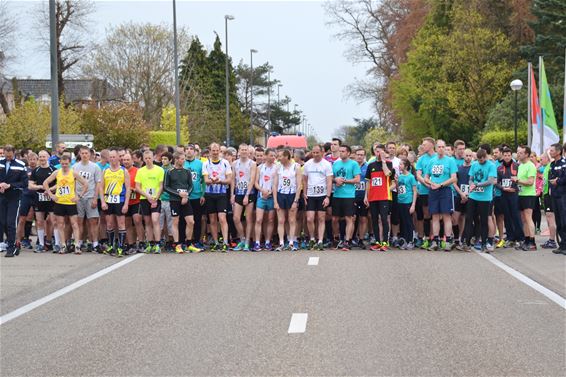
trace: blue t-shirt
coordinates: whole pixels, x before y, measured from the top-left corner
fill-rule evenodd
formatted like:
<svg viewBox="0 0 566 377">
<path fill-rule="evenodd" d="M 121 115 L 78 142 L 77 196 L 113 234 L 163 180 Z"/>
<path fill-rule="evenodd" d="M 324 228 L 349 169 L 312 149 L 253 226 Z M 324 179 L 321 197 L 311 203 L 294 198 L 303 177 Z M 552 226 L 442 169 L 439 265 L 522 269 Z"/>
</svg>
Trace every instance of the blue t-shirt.
<svg viewBox="0 0 566 377">
<path fill-rule="evenodd" d="M 349 159 L 345 162 L 341 158 L 333 163 L 333 173 L 335 178 L 344 178 L 348 180 L 354 179 L 356 176 L 361 175 L 361 170 L 359 165 L 356 161 Z M 346 183 L 341 186 L 336 186 L 333 197 L 338 198 L 355 198 L 355 185 L 351 183 Z"/>
<path fill-rule="evenodd" d="M 497 178 L 497 171 L 495 165 L 492 161 L 487 161 L 481 164 L 477 161 L 472 163 L 469 173 L 471 180 L 474 184 L 485 182 L 491 177 Z M 487 185 L 489 186 L 477 187 L 469 194 L 470 199 L 478 201 L 491 201 L 493 198 L 493 185 Z"/>
<path fill-rule="evenodd" d="M 436 155 L 436 154 L 431 155 L 427 154 L 425 154 L 420 157 L 419 158 L 416 165 L 416 170 L 421 172 L 423 179 L 427 171 L 428 165 L 431 159 L 437 156 Z M 429 192 L 429 188 L 419 182 L 417 186 L 418 188 L 418 193 L 421 195 L 428 195 Z"/>
<path fill-rule="evenodd" d="M 110 164 L 108 162 L 105 164 L 104 165 L 100 162 L 96 162 L 96 163 L 101 170 L 104 171 L 104 170 L 109 168 L 110 166 Z"/>
<path fill-rule="evenodd" d="M 465 160 L 464 158 L 460 159 L 459 159 L 455 157 L 453 157 L 455 161 L 458 168 L 464 164 Z"/>
<path fill-rule="evenodd" d="M 466 194 L 469 194 L 469 170 L 470 172 L 471 165 L 467 166 L 463 165 L 458 168 L 457 177 L 457 184 L 461 191 Z"/>
<path fill-rule="evenodd" d="M 502 194 L 501 190 L 494 185 L 494 196 L 496 197 L 500 197 Z M 501 164 L 501 162 L 500 160 L 496 160 L 494 162 L 496 171 L 496 173 L 498 168 Z"/>
<path fill-rule="evenodd" d="M 202 165 L 203 167 L 202 161 L 198 160 L 199 159 L 195 159 L 191 161 L 187 160 L 184 163 L 184 169 L 190 170 L 193 184 L 193 188 L 189 196 L 189 199 L 200 199 L 203 195 L 203 184 Z"/>
<path fill-rule="evenodd" d="M 364 162 L 360 167 L 361 174 L 360 181 L 359 183 L 355 184 L 355 196 L 356 200 L 363 200 L 365 196 L 366 186 L 366 182 L 365 178 L 368 166 L 368 163 Z"/>
<path fill-rule="evenodd" d="M 428 174 L 431 182 L 438 184 L 442 183 L 449 179 L 450 179 L 451 175 L 457 173 L 457 169 L 456 164 L 453 158 L 448 156 L 441 157 L 435 156 L 429 162 L 427 166 L 426 174 Z"/>
<path fill-rule="evenodd" d="M 410 173 L 406 174 L 400 174 L 398 178 L 398 203 L 403 204 L 411 204 L 413 201 L 413 188 L 417 185 L 417 181 L 414 175 Z"/>
</svg>

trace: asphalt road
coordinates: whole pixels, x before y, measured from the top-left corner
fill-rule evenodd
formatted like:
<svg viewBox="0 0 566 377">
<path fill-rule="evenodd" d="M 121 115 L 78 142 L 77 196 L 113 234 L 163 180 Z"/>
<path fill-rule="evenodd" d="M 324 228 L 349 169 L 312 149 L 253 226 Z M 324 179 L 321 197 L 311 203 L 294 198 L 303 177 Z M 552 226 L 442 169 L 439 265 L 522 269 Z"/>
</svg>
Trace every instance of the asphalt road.
<svg viewBox="0 0 566 377">
<path fill-rule="evenodd" d="M 170 375 L 542 375 L 562 376 L 566 374 L 566 344 L 565 309 L 474 253 L 407 251 L 376 253 L 365 251 L 340 252 L 334 251 L 301 253 L 206 253 L 195 255 L 147 255 L 11 321 L 0 326 L 0 372 L 1 376 L 22 375 L 110 375 L 115 376 Z M 0 260 L 2 314 L 76 280 L 119 260 L 97 255 L 46 256 L 28 253 L 19 257 Z M 543 284 L 537 276 L 548 276 L 546 282 L 560 289 L 565 285 L 565 257 L 540 251 L 538 256 L 552 262 L 531 262 L 532 278 Z M 44 260 L 69 264 L 68 273 L 61 272 L 47 276 L 38 269 L 38 284 L 22 272 L 22 264 L 41 266 Z M 306 332 L 297 334 L 287 333 L 292 313 L 308 313 Z M 514 267 L 527 263 L 519 252 L 510 251 L 497 257 Z M 307 266 L 309 256 L 320 256 L 319 265 Z"/>
</svg>

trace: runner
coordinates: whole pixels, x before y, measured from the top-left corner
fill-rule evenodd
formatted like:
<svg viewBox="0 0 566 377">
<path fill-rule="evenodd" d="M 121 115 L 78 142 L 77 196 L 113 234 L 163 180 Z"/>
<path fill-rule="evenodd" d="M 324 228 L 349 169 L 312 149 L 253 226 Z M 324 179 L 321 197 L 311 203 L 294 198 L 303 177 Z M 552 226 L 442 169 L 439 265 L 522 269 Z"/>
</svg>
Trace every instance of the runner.
<svg viewBox="0 0 566 377">
<path fill-rule="evenodd" d="M 497 185 L 500 189 L 502 193 L 501 198 L 501 205 L 503 209 L 504 218 L 506 233 L 506 242 L 505 247 L 520 247 L 524 239 L 524 235 L 522 227 L 521 216 L 519 207 L 518 188 L 517 183 L 511 179 L 517 176 L 518 168 L 518 164 L 512 159 L 512 151 L 508 148 L 503 148 L 502 153 L 503 159 L 501 165 L 497 168 L 498 176 Z"/>
<path fill-rule="evenodd" d="M 229 186 L 232 180 L 232 170 L 228 161 L 220 157 L 220 145 L 213 142 L 210 146 L 210 158 L 206 160 L 203 166 L 203 174 L 206 185 L 205 197 L 210 224 L 210 229 L 213 240 L 211 251 L 220 250 L 227 253 L 229 240 L 228 233 L 228 224 L 227 219 Z M 218 221 L 220 224 L 222 239 L 222 245 L 220 245 L 218 235 Z"/>
<path fill-rule="evenodd" d="M 135 179 L 138 169 L 133 163 L 132 155 L 129 153 L 125 153 L 121 159 L 124 167 L 127 171 L 130 179 L 130 198 L 128 208 L 128 212 L 126 216 L 127 242 L 129 246 L 129 251 L 126 253 L 133 253 L 141 250 L 140 244 L 145 240 L 145 234 L 143 224 L 143 219 L 140 206 L 140 194 L 137 193 L 135 189 Z"/>
<path fill-rule="evenodd" d="M 160 239 L 165 241 L 165 249 L 168 251 L 173 251 L 173 246 L 172 242 L 173 236 L 173 222 L 171 209 L 170 205 L 169 194 L 164 188 L 160 198 L 161 205 L 160 218 L 160 233 L 161 231 Z M 160 165 L 166 174 L 170 170 L 173 168 L 173 155 L 169 152 L 165 146 L 162 147 L 166 150 L 161 154 L 160 161 Z"/>
<path fill-rule="evenodd" d="M 234 172 L 234 179 L 231 189 L 232 193 L 231 198 L 231 204 L 233 205 L 234 221 L 239 238 L 239 242 L 233 251 L 250 251 L 250 241 L 253 225 L 253 211 L 256 198 L 254 183 L 256 179 L 256 163 L 249 158 L 249 150 L 247 144 L 240 144 L 239 149 L 239 158 L 231 165 Z M 246 221 L 245 231 L 241 220 L 242 216 L 243 211 Z"/>
<path fill-rule="evenodd" d="M 536 193 L 535 181 L 537 173 L 536 168 L 530 159 L 531 149 L 527 146 L 519 146 L 517 149 L 517 158 L 520 163 L 516 177 L 512 177 L 511 180 L 517 183 L 519 190 L 519 207 L 521 211 L 521 218 L 523 225 L 523 231 L 525 235 L 525 242 L 518 248 L 525 251 L 532 250 L 536 250 L 537 248 L 534 237 L 535 235 L 535 229 L 532 214 L 535 207 Z"/>
<path fill-rule="evenodd" d="M 471 251 L 470 244 L 473 232 L 474 219 L 478 218 L 480 227 L 481 239 L 481 251 L 488 253 L 494 251 L 493 240 L 488 239 L 488 222 L 490 214 L 490 208 L 494 193 L 493 186 L 497 181 L 497 171 L 494 163 L 488 159 L 487 152 L 483 149 L 479 149 L 476 154 L 477 160 L 473 162 L 469 171 L 469 199 L 466 210 L 466 222 L 464 236 L 465 240 L 464 251 Z"/>
<path fill-rule="evenodd" d="M 298 204 L 300 197 L 301 170 L 297 164 L 291 160 L 291 154 L 289 150 L 285 149 L 280 151 L 278 156 L 280 164 L 274 177 L 273 183 L 274 206 L 277 211 L 278 223 L 278 233 L 280 246 L 276 248 L 276 252 L 286 250 L 297 251 L 299 247 L 296 236 L 296 227 Z M 289 225 L 289 233 L 287 234 L 288 242 L 288 246 L 285 246 L 285 227 L 286 221 Z"/>
<path fill-rule="evenodd" d="M 60 159 L 61 168 L 53 172 L 43 183 L 43 190 L 48 193 L 54 204 L 53 210 L 56 217 L 57 227 L 56 231 L 58 232 L 61 246 L 59 253 L 62 254 L 75 252 L 75 254 L 81 254 L 81 250 L 75 245 L 75 240 L 80 238 L 79 228 L 77 218 L 78 211 L 76 203 L 87 194 L 88 188 L 88 182 L 77 172 L 70 168 L 71 158 L 64 154 Z M 65 219 L 68 218 L 71 225 L 73 238 L 67 242 L 65 228 Z M 56 180 L 56 189 L 54 195 L 50 190 L 50 183 Z M 76 185 L 77 182 L 81 184 L 82 191 L 77 194 Z"/>
<path fill-rule="evenodd" d="M 392 187 L 392 194 L 390 206 L 390 215 L 389 219 L 391 231 L 391 243 L 393 247 L 399 247 L 398 239 L 400 224 L 399 212 L 398 203 L 398 194 L 397 187 Z M 397 146 L 395 142 L 389 140 L 386 145 L 387 160 L 391 161 L 393 168 L 395 172 L 395 177 L 399 177 L 400 173 L 400 159 L 397 155 Z"/>
<path fill-rule="evenodd" d="M 81 146 L 79 150 L 79 156 L 80 161 L 73 166 L 73 171 L 77 173 L 83 177 L 87 183 L 87 188 L 86 193 L 77 203 L 79 233 L 78 246 L 82 251 L 87 251 L 99 250 L 98 243 L 99 212 L 98 209 L 98 198 L 103 202 L 102 191 L 102 172 L 100 168 L 97 164 L 90 161 L 90 149 L 85 146 Z M 87 246 L 86 242 L 83 243 L 82 237 L 84 233 L 85 218 L 86 216 L 88 240 L 92 243 Z M 81 192 L 83 188 L 78 181 L 77 191 Z"/>
<path fill-rule="evenodd" d="M 204 194 L 205 190 L 205 185 L 203 173 L 203 163 L 198 157 L 198 152 L 197 145 L 189 144 L 186 150 L 186 160 L 183 167 L 191 172 L 192 182 L 192 189 L 189 196 L 189 200 L 194 216 L 193 240 L 186 240 L 199 249 L 204 249 L 204 245 L 200 242 L 202 235 L 203 214 L 205 216 L 204 210 L 205 200 Z M 206 225 L 206 220 L 204 220 L 204 224 Z"/>
<path fill-rule="evenodd" d="M 177 152 L 173 155 L 174 163 L 174 168 L 167 171 L 165 178 L 164 190 L 168 192 L 171 206 L 171 214 L 173 218 L 172 234 L 174 242 L 174 249 L 176 253 L 184 253 L 185 251 L 197 253 L 203 251 L 192 244 L 193 237 L 194 221 L 193 211 L 189 199 L 190 194 L 193 188 L 193 182 L 191 172 L 183 167 L 185 160 L 185 154 Z M 179 227 L 179 217 L 183 217 L 185 221 L 185 238 L 188 244 L 186 249 L 180 244 Z"/>
<path fill-rule="evenodd" d="M 336 248 L 345 251 L 351 250 L 351 242 L 354 230 L 354 211 L 355 189 L 355 184 L 360 182 L 361 171 L 359 165 L 354 161 L 350 159 L 351 149 L 348 145 L 342 144 L 339 149 L 340 155 L 340 160 L 335 161 L 332 167 L 336 188 L 333 196 L 332 211 L 334 226 L 338 227 L 338 221 L 344 218 L 346 222 L 345 237 Z"/>
<path fill-rule="evenodd" d="M 34 216 L 34 207 L 37 202 L 37 195 L 35 191 L 29 189 L 29 180 L 33 171 L 38 165 L 38 155 L 33 152 L 29 152 L 26 156 L 27 161 L 26 172 L 28 176 L 28 185 L 22 191 L 21 201 L 20 205 L 16 239 L 16 245 L 23 248 L 32 249 L 31 242 L 29 238 Z"/>
<path fill-rule="evenodd" d="M 53 234 L 54 225 L 53 206 L 53 202 L 50 196 L 43 188 L 43 183 L 55 170 L 49 163 L 49 153 L 43 150 L 38 153 L 39 166 L 32 171 L 29 182 L 29 189 L 37 192 L 37 201 L 35 205 L 35 210 L 36 228 L 38 239 L 38 243 L 35 248 L 35 253 L 40 253 L 48 250 L 45 236 L 47 235 L 51 245 L 51 238 Z M 51 182 L 50 188 L 55 188 L 55 182 Z M 58 237 L 58 232 L 55 232 L 57 239 Z"/>
<path fill-rule="evenodd" d="M 435 156 L 434 148 L 435 142 L 434 138 L 425 137 L 421 145 L 423 154 L 418 159 L 416 165 L 416 169 L 418 185 L 418 197 L 416 206 L 417 218 L 417 229 L 419 236 L 416 246 L 427 250 L 429 246 L 430 224 L 429 201 L 429 184 L 425 181 L 424 177 L 431 159 Z"/>
<path fill-rule="evenodd" d="M 356 161 L 360 167 L 361 177 L 360 182 L 355 185 L 355 199 L 354 206 L 358 237 L 356 242 L 353 241 L 353 246 L 357 246 L 361 249 L 365 249 L 364 239 L 368 229 L 368 208 L 364 202 L 366 187 L 366 177 L 368 165 L 366 161 L 366 152 L 364 148 L 361 147 L 355 151 Z"/>
<path fill-rule="evenodd" d="M 374 251 L 387 251 L 389 248 L 389 224 L 388 217 L 390 209 L 390 201 L 392 197 L 391 189 L 395 184 L 395 173 L 391 161 L 386 161 L 386 155 L 384 146 L 378 143 L 374 145 L 374 154 L 376 159 L 368 165 L 366 176 L 366 192 L 364 202 L 370 209 L 372 225 L 375 241 L 370 249 Z M 381 218 L 381 232 L 379 223 Z"/>
<path fill-rule="evenodd" d="M 254 251 L 262 251 L 261 244 L 260 244 L 265 212 L 267 212 L 267 223 L 264 238 L 265 240 L 264 249 L 268 251 L 272 251 L 272 237 L 273 233 L 275 216 L 273 194 L 273 182 L 277 169 L 275 162 L 275 149 L 268 148 L 265 152 L 264 157 L 264 163 L 259 166 L 255 182 L 255 187 L 258 193 L 256 208 L 255 229 L 255 240 Z"/>
<path fill-rule="evenodd" d="M 465 227 L 465 221 L 467 209 L 466 210 L 469 198 L 469 173 L 473 158 L 473 152 L 469 149 L 465 149 L 463 155 L 464 162 L 458 167 L 457 180 L 452 186 L 457 195 L 454 198 L 454 212 L 452 217 L 454 224 L 458 224 L 458 233 L 454 233 L 455 242 L 456 246 L 460 245 Z M 456 152 L 458 152 L 458 148 L 457 146 Z M 457 159 L 455 164 L 458 164 Z"/>
<path fill-rule="evenodd" d="M 160 219 L 161 203 L 159 199 L 163 190 L 164 170 L 159 166 L 153 164 L 154 159 L 153 152 L 146 150 L 143 154 L 143 158 L 146 165 L 138 170 L 135 179 L 136 186 L 135 189 L 140 196 L 140 207 L 143 218 L 144 218 L 146 242 L 145 253 L 161 253 L 161 249 L 159 243 L 161 234 L 159 221 Z"/>
<path fill-rule="evenodd" d="M 417 191 L 417 182 L 415 177 L 410 171 L 410 162 L 405 158 L 401 158 L 399 166 L 401 173 L 398 178 L 398 200 L 400 220 L 401 230 L 401 238 L 399 246 L 402 250 L 409 250 L 414 248 L 413 240 L 414 228 L 412 215 L 414 214 L 418 192 Z"/>
<path fill-rule="evenodd" d="M 543 186 L 541 198 L 542 200 L 542 206 L 544 210 L 549 232 L 549 238 L 541 247 L 544 249 L 556 249 L 558 246 L 555 240 L 556 236 L 556 227 L 555 216 L 553 210 L 551 197 L 549 195 L 549 184 L 548 179 L 550 171 L 550 164 L 551 158 L 548 151 L 541 155 L 541 165 L 539 169 L 543 177 Z"/>
<path fill-rule="evenodd" d="M 324 250 L 323 241 L 325 232 L 326 210 L 330 203 L 330 195 L 332 191 L 333 173 L 331 164 L 326 160 L 322 158 L 322 148 L 318 145 L 314 145 L 311 151 L 312 158 L 305 163 L 303 171 L 303 187 L 306 187 L 306 191 L 302 191 L 307 204 L 306 213 L 307 226 L 310 239 L 308 247 L 311 250 Z M 316 225 L 317 234 L 315 234 L 315 227 Z M 315 240 L 317 236 L 318 241 Z"/>
<path fill-rule="evenodd" d="M 120 158 L 117 149 L 110 149 L 109 154 L 109 159 L 110 167 L 103 172 L 103 185 L 104 199 L 102 203 L 102 209 L 106 215 L 106 219 L 107 233 L 109 242 L 104 252 L 111 255 L 115 251 L 117 257 L 122 257 L 125 247 L 127 250 L 126 239 L 126 229 L 125 216 L 128 212 L 131 192 L 131 183 L 129 175 L 126 169 L 120 165 Z M 116 226 L 118 229 L 118 235 L 116 238 Z"/>
</svg>

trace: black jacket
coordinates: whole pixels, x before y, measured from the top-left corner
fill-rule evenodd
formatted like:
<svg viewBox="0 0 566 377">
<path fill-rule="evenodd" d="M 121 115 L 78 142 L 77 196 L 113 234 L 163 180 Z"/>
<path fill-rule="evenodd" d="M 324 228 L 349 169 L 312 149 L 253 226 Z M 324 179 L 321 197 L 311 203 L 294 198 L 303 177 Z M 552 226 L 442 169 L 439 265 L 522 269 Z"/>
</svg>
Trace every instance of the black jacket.
<svg viewBox="0 0 566 377">
<path fill-rule="evenodd" d="M 16 159 L 10 160 L 10 167 L 8 172 L 6 171 L 7 159 L 3 157 L 0 161 L 0 183 L 6 183 L 10 184 L 10 188 L 0 195 L 9 198 L 17 197 L 22 194 L 22 190 L 28 186 L 28 177 L 25 164 L 23 161 Z"/>
<path fill-rule="evenodd" d="M 556 186 L 549 183 L 549 194 L 553 197 L 561 197 L 566 195 L 566 159 L 564 157 L 556 161 L 551 162 L 548 177 L 549 181 L 557 178 L 557 184 Z"/>
</svg>

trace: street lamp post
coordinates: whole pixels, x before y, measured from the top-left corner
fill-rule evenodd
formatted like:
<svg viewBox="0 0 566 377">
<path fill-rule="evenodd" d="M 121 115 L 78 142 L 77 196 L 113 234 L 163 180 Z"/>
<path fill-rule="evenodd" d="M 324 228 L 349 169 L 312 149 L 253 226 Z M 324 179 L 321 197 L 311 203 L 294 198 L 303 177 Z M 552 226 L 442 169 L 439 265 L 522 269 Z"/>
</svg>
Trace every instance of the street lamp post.
<svg viewBox="0 0 566 377">
<path fill-rule="evenodd" d="M 258 51 L 254 49 L 250 49 L 250 103 L 250 145 L 253 145 L 253 78 L 254 74 L 253 65 L 253 54 L 258 52 Z"/>
<path fill-rule="evenodd" d="M 181 145 L 180 119 L 180 101 L 179 84 L 178 61 L 178 54 L 177 31 L 176 4 L 176 0 L 173 0 L 173 28 L 174 62 L 174 69 L 175 91 L 175 110 L 176 128 L 176 141 L 177 145 Z"/>
<path fill-rule="evenodd" d="M 297 111 L 298 104 L 294 104 L 294 108 L 293 113 L 296 113 Z M 294 134 L 298 133 L 297 132 L 297 125 L 295 125 L 294 128 Z"/>
<path fill-rule="evenodd" d="M 225 66 L 225 84 L 226 118 L 226 146 L 230 146 L 230 121 L 229 98 L 229 66 L 228 43 L 228 20 L 234 20 L 234 16 L 229 15 L 225 15 L 225 48 L 226 52 L 225 53 L 226 57 Z"/>
<path fill-rule="evenodd" d="M 518 93 L 521 89 L 523 85 L 522 81 L 518 79 L 512 81 L 510 85 L 511 89 L 515 92 L 515 99 L 514 120 L 514 138 L 515 150 L 517 149 L 518 145 Z"/>
</svg>

